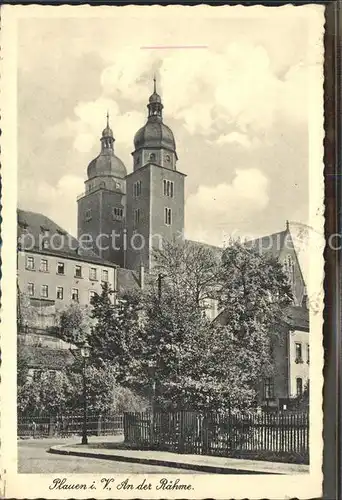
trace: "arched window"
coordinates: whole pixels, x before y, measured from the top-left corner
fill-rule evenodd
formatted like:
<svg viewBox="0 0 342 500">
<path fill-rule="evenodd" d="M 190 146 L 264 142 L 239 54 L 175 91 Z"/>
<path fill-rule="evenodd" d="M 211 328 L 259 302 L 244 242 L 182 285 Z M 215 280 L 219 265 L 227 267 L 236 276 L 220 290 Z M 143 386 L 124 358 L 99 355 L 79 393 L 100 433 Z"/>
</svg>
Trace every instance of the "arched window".
<svg viewBox="0 0 342 500">
<path fill-rule="evenodd" d="M 150 161 L 155 161 L 156 157 L 155 153 L 151 153 L 149 157 Z"/>
</svg>

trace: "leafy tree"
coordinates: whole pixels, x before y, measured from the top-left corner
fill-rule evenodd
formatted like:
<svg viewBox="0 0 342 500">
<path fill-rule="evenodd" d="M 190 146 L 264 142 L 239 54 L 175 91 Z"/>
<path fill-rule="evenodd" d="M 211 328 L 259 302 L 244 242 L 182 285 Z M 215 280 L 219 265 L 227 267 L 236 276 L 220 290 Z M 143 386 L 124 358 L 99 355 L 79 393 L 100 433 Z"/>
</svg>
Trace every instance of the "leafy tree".
<svg viewBox="0 0 342 500">
<path fill-rule="evenodd" d="M 179 294 L 187 294 L 197 306 L 203 303 L 204 299 L 213 298 L 217 295 L 219 272 L 220 274 L 221 252 L 214 251 L 212 247 L 194 242 L 190 241 L 178 242 L 172 242 L 164 241 L 163 248 L 154 252 L 154 262 L 155 264 L 153 277 L 160 273 L 163 277 L 163 281 L 168 281 L 168 285 L 172 288 L 174 293 Z"/>
<path fill-rule="evenodd" d="M 272 370 L 271 355 L 272 339 L 277 333 L 276 326 L 283 309 L 290 301 L 290 288 L 280 265 L 275 259 L 257 254 L 254 249 L 249 249 L 239 242 L 231 242 L 230 246 L 225 250 L 221 264 L 210 260 L 206 249 L 202 255 L 198 254 L 195 266 L 183 246 L 169 245 L 157 255 L 156 272 L 163 271 L 162 294 L 158 288 L 155 275 L 145 295 L 146 333 L 139 383 L 146 388 L 152 385 L 147 359 L 154 365 L 157 404 L 164 408 L 171 407 L 225 411 L 229 408 L 241 408 L 254 404 L 260 378 Z M 213 293 L 220 298 L 220 304 L 224 311 L 220 318 L 225 321 L 210 323 L 203 314 L 201 303 L 202 297 L 211 297 Z M 197 278 L 197 269 L 203 269 L 203 273 L 208 272 L 208 277 L 200 282 Z M 193 279 L 195 292 L 191 285 Z"/>
<path fill-rule="evenodd" d="M 291 290 L 286 276 L 279 261 L 270 255 L 258 253 L 256 249 L 245 245 L 238 241 L 231 241 L 224 253 L 222 266 L 220 304 L 223 309 L 227 327 L 227 333 L 235 353 L 235 362 L 239 370 L 248 373 L 248 384 L 251 389 L 256 387 L 261 377 L 271 372 L 273 368 L 271 355 L 273 340 L 278 339 L 278 327 L 284 309 L 292 302 Z"/>
<path fill-rule="evenodd" d="M 23 386 L 26 381 L 29 373 L 28 354 L 27 349 L 26 347 L 19 344 L 17 347 L 17 382 L 18 386 Z"/>
<path fill-rule="evenodd" d="M 100 295 L 95 296 L 92 303 L 93 307 L 92 316 L 95 321 L 95 325 L 89 338 L 89 342 L 92 348 L 91 355 L 93 364 L 100 367 L 110 363 L 116 370 L 118 383 L 128 383 L 131 377 L 131 369 L 135 364 L 140 362 L 140 353 L 143 333 L 142 304 L 140 293 L 131 292 L 127 292 L 114 302 L 111 298 L 113 291 L 105 284 Z"/>
<path fill-rule="evenodd" d="M 18 290 L 17 299 L 18 303 L 17 311 L 18 309 L 18 316 L 17 320 L 19 329 L 24 329 L 30 326 L 36 327 L 39 322 L 39 315 L 36 307 L 32 306 L 29 295 L 25 293 Z"/>
<path fill-rule="evenodd" d="M 90 306 L 82 306 L 75 301 L 58 312 L 57 317 L 57 323 L 60 333 L 62 339 L 73 344 L 78 344 L 84 342 L 90 334 L 94 323 L 92 316 L 92 312 Z"/>
<path fill-rule="evenodd" d="M 18 410 L 21 412 L 46 412 L 52 414 L 56 414 L 66 410 L 71 400 L 73 392 L 73 387 L 65 372 L 59 371 L 54 373 L 44 372 L 40 380 L 36 380 L 28 378 L 24 384 L 18 387 Z"/>
</svg>

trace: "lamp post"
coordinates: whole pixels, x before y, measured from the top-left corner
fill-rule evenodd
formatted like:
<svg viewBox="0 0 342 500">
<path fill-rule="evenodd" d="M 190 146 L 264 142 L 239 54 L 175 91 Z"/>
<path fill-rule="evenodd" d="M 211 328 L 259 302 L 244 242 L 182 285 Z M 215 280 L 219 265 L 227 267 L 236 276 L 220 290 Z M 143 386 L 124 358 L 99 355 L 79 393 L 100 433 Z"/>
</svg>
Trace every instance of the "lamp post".
<svg viewBox="0 0 342 500">
<path fill-rule="evenodd" d="M 88 444 L 87 427 L 87 391 L 86 368 L 86 362 L 90 355 L 91 347 L 86 340 L 80 347 L 80 352 L 83 360 L 82 363 L 83 390 L 83 417 L 82 440 L 82 445 Z"/>
<path fill-rule="evenodd" d="M 155 407 L 156 385 L 155 375 L 156 371 L 156 365 L 154 361 L 150 360 L 148 363 L 148 370 L 149 376 L 152 381 L 151 386 L 151 436 L 152 444 L 154 441 L 154 425 Z"/>
</svg>

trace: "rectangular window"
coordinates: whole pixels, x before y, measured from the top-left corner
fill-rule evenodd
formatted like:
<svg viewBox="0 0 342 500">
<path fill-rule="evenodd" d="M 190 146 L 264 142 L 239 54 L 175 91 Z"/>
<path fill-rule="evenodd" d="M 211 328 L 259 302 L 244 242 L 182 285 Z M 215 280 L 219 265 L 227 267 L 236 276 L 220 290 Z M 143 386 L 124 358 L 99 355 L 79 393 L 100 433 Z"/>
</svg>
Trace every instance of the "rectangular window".
<svg viewBox="0 0 342 500">
<path fill-rule="evenodd" d="M 133 184 L 133 196 L 136 198 L 140 196 L 142 191 L 142 184 L 140 180 Z"/>
<path fill-rule="evenodd" d="M 269 377 L 265 379 L 264 384 L 264 399 L 267 400 L 274 399 L 274 382 L 273 378 Z"/>
<path fill-rule="evenodd" d="M 92 280 L 97 280 L 97 269 L 95 268 L 90 268 L 89 273 L 89 279 Z"/>
<path fill-rule="evenodd" d="M 164 196 L 167 196 L 173 198 L 174 194 L 174 182 L 169 180 L 164 179 L 163 182 L 163 192 Z"/>
<path fill-rule="evenodd" d="M 80 265 L 76 265 L 75 268 L 75 277 L 78 278 L 82 278 L 82 267 Z"/>
<path fill-rule="evenodd" d="M 122 220 L 123 216 L 123 209 L 119 207 L 114 207 L 113 210 L 112 215 L 114 220 Z"/>
<path fill-rule="evenodd" d="M 164 221 L 166 225 L 171 225 L 172 223 L 172 212 L 170 208 L 165 207 L 164 216 Z"/>
<path fill-rule="evenodd" d="M 89 221 L 93 218 L 92 217 L 91 209 L 87 209 L 85 212 L 85 221 Z"/>
<path fill-rule="evenodd" d="M 60 300 L 63 300 L 63 287 L 59 287 L 61 286 L 57 287 L 56 292 L 56 298 Z"/>
<path fill-rule="evenodd" d="M 63 262 L 58 262 L 57 265 L 57 274 L 62 275 L 66 274 L 65 273 L 65 266 Z"/>
<path fill-rule="evenodd" d="M 95 297 L 96 293 L 95 291 L 91 290 L 89 292 L 89 303 L 91 304 L 94 297 Z"/>
<path fill-rule="evenodd" d="M 34 283 L 28 283 L 27 287 L 27 291 L 29 296 L 34 296 Z"/>
<path fill-rule="evenodd" d="M 133 217 L 134 225 L 138 225 L 140 221 L 140 209 L 138 208 L 133 211 Z"/>
<path fill-rule="evenodd" d="M 41 285 L 41 297 L 46 298 L 48 298 L 48 285 Z"/>
<path fill-rule="evenodd" d="M 75 288 L 72 288 L 72 300 L 78 302 L 79 300 L 79 290 Z"/>
<path fill-rule="evenodd" d="M 41 259 L 40 264 L 40 271 L 43 272 L 48 272 L 48 260 L 46 259 Z"/>
<path fill-rule="evenodd" d="M 108 271 L 106 270 L 102 270 L 102 281 L 104 282 L 108 282 Z"/>
<path fill-rule="evenodd" d="M 295 362 L 298 363 L 302 363 L 302 344 L 300 342 L 296 342 L 295 345 L 295 357 L 296 355 Z"/>
<path fill-rule="evenodd" d="M 296 392 L 297 396 L 301 396 L 303 392 L 303 383 L 302 378 L 298 378 L 300 377 L 296 378 Z"/>
<path fill-rule="evenodd" d="M 310 351 L 309 344 L 307 344 L 307 364 L 311 363 L 310 362 Z"/>
<path fill-rule="evenodd" d="M 27 256 L 26 259 L 26 269 L 30 270 L 34 270 L 35 268 L 34 261 L 34 257 L 30 256 Z"/>
</svg>

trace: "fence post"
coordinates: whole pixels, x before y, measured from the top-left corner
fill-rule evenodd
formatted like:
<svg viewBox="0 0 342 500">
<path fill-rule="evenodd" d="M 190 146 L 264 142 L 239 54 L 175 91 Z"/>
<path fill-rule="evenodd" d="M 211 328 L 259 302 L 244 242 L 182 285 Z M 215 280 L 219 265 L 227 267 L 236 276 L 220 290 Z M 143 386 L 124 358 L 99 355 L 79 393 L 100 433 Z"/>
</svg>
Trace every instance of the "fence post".
<svg viewBox="0 0 342 500">
<path fill-rule="evenodd" d="M 49 422 L 48 433 L 49 437 L 53 437 L 55 433 L 55 418 L 52 416 L 49 417 Z"/>
<path fill-rule="evenodd" d="M 100 436 L 102 432 L 102 415 L 100 414 L 98 415 L 97 426 L 97 435 Z"/>
</svg>

